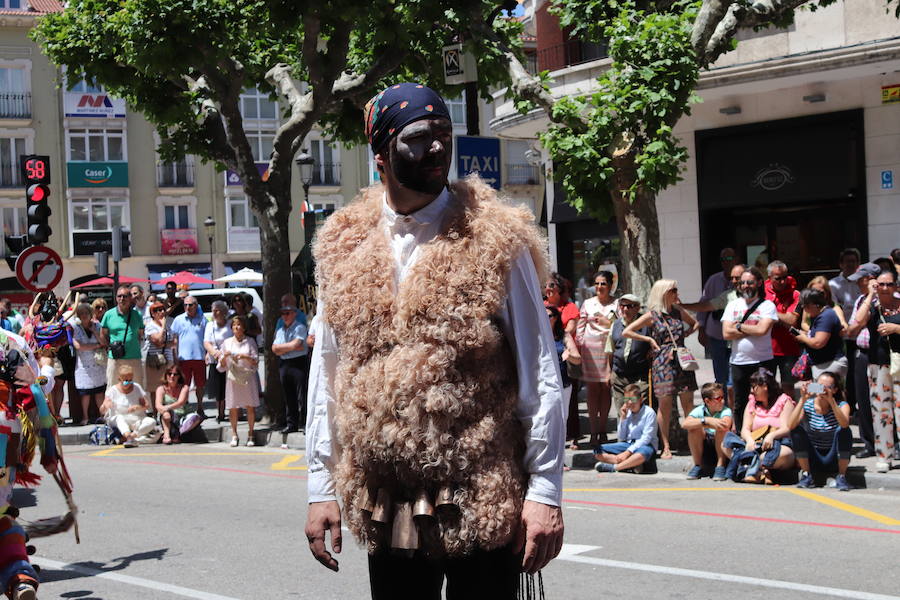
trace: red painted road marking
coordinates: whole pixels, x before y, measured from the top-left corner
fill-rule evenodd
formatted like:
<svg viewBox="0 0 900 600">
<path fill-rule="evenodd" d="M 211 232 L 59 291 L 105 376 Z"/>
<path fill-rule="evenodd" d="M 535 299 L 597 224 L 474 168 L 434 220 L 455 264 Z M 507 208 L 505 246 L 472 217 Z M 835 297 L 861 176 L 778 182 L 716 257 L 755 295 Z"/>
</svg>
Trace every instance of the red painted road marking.
<svg viewBox="0 0 900 600">
<path fill-rule="evenodd" d="M 564 499 L 563 501 L 569 503 L 618 508 L 632 509 L 700 516 L 726 518 L 786 524 L 800 525 L 883 533 L 900 534 L 900 529 L 894 530 L 857 526 L 792 520 L 764 517 L 686 510 L 621 504 L 582 500 Z"/>
<path fill-rule="evenodd" d="M 211 470 L 235 473 L 271 477 L 297 479 L 305 480 L 308 477 L 304 475 L 294 475 L 275 473 L 262 472 L 222 467 L 191 465 L 175 463 L 168 463 L 156 461 L 150 461 L 122 458 L 110 456 L 100 457 L 71 454 L 69 457 L 85 458 L 95 460 L 108 460 L 112 458 L 116 462 L 162 466 L 180 468 L 190 468 L 204 470 Z"/>
<path fill-rule="evenodd" d="M 29 280 L 29 283 L 34 283 L 42 270 L 49 264 L 52 262 L 52 257 L 48 254 L 40 265 L 36 266 L 34 271 L 32 275 Z"/>
</svg>

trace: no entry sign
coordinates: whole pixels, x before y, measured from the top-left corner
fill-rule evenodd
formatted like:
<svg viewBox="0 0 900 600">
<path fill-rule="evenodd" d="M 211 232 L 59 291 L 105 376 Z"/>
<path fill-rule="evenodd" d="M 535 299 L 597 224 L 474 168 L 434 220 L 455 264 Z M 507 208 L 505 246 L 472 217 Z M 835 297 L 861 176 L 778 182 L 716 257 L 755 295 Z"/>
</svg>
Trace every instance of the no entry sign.
<svg viewBox="0 0 900 600">
<path fill-rule="evenodd" d="M 58 253 L 46 246 L 32 246 L 23 251 L 18 257 L 15 268 L 17 280 L 24 288 L 37 293 L 49 291 L 55 287 L 61 280 L 63 275 L 63 265 L 62 260 Z"/>
</svg>

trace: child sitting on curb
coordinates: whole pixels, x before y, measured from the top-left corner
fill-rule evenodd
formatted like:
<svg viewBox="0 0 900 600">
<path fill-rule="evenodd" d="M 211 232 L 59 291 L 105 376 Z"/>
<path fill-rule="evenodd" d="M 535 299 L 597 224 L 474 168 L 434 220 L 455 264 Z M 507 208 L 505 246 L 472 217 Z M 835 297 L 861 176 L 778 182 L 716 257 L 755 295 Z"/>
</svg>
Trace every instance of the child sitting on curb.
<svg viewBox="0 0 900 600">
<path fill-rule="evenodd" d="M 699 479 L 703 474 L 705 465 L 715 464 L 713 479 L 717 481 L 724 481 L 726 477 L 726 466 L 729 461 L 722 447 L 722 442 L 727 432 L 731 430 L 733 418 L 732 412 L 725 404 L 725 391 L 722 383 L 710 382 L 702 385 L 701 392 L 703 405 L 695 407 L 684 420 L 682 426 L 688 433 L 688 441 L 694 465 L 687 475 L 687 479 Z"/>
<path fill-rule="evenodd" d="M 644 403 L 640 385 L 630 384 L 623 389 L 624 401 L 619 413 L 618 442 L 602 444 L 595 450 L 595 471 L 611 473 L 631 469 L 638 473 L 643 472 L 643 465 L 654 456 L 657 450 L 657 417 L 655 411 Z"/>
</svg>

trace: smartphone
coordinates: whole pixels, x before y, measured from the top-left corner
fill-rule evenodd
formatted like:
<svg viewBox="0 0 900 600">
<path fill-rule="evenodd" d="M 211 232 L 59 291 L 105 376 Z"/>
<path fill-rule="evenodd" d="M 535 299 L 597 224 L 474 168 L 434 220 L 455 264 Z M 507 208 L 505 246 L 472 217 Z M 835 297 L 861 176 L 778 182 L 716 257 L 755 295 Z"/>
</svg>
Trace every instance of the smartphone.
<svg viewBox="0 0 900 600">
<path fill-rule="evenodd" d="M 792 335 L 796 336 L 801 334 L 802 332 L 801 330 L 797 328 L 792 326 L 789 330 Z"/>
<path fill-rule="evenodd" d="M 807 388 L 807 392 L 812 395 L 816 395 L 822 393 L 824 390 L 824 385 L 814 382 L 809 384 Z"/>
</svg>

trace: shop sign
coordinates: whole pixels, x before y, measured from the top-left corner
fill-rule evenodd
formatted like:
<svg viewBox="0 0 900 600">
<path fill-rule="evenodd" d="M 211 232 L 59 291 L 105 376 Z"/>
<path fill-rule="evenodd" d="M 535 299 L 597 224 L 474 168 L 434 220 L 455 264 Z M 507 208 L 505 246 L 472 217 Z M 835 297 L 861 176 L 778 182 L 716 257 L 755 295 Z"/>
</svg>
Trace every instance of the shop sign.
<svg viewBox="0 0 900 600">
<path fill-rule="evenodd" d="M 128 187 L 128 162 L 67 162 L 68 186 L 73 188 L 88 187 Z"/>
<path fill-rule="evenodd" d="M 260 252 L 260 232 L 259 228 L 249 227 L 232 227 L 228 229 L 228 252 Z"/>
<path fill-rule="evenodd" d="M 72 237 L 73 246 L 72 251 L 73 256 L 92 256 L 96 252 L 107 252 L 111 254 L 112 250 L 112 235 L 111 231 L 91 231 L 89 232 L 73 232 Z"/>
<path fill-rule="evenodd" d="M 500 165 L 500 142 L 498 138 L 467 136 L 458 136 L 456 141 L 457 157 L 457 175 L 461 179 L 472 173 L 478 173 L 484 181 L 496 189 L 500 189 L 501 176 Z"/>
<path fill-rule="evenodd" d="M 900 103 L 900 84 L 896 84 L 889 86 L 884 86 L 881 88 L 882 92 L 882 104 Z"/>
<path fill-rule="evenodd" d="M 185 229 L 165 229 L 161 230 L 161 251 L 162 255 L 181 255 L 198 254 L 198 249 L 197 230 L 193 228 Z"/>
<path fill-rule="evenodd" d="M 241 186 L 242 184 L 239 174 L 229 169 L 225 173 L 225 186 Z M 257 162 L 255 165 L 260 175 L 264 181 L 268 179 L 267 173 L 269 165 L 269 162 Z"/>
<path fill-rule="evenodd" d="M 124 100 L 112 97 L 105 93 L 64 92 L 64 112 L 66 117 L 86 117 L 125 118 L 126 114 L 126 105 Z"/>
<path fill-rule="evenodd" d="M 786 185 L 795 182 L 795 178 L 791 170 L 787 167 L 777 163 L 773 163 L 768 166 L 758 171 L 751 182 L 751 187 L 758 187 L 768 191 L 774 191 L 780 189 Z"/>
</svg>

